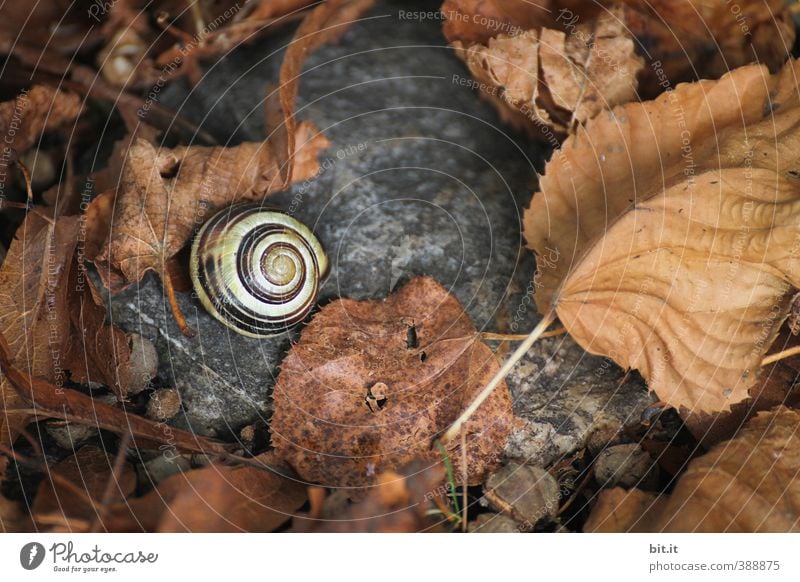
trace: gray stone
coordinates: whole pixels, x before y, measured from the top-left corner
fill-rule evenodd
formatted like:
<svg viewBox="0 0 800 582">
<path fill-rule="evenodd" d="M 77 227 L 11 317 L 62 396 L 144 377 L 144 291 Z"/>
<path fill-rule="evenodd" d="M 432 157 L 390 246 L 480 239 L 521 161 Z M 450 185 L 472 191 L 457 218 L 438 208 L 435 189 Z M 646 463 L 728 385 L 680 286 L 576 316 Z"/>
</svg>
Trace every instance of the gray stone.
<svg viewBox="0 0 800 582">
<path fill-rule="evenodd" d="M 509 515 L 521 523 L 521 530 L 530 530 L 543 518 L 556 516 L 560 503 L 560 493 L 558 483 L 544 468 L 520 464 L 512 461 L 490 476 L 485 484 L 485 496 L 493 507 Z"/>
<path fill-rule="evenodd" d="M 640 376 L 632 374 L 625 378 L 624 372 L 610 360 L 587 354 L 567 335 L 539 340 L 510 374 L 508 381 L 513 397 L 515 414 L 524 421 L 515 428 L 506 445 L 506 455 L 535 465 L 548 466 L 592 442 L 599 448 L 612 441 L 625 426 L 638 423 L 641 413 L 653 400 Z M 600 438 L 604 442 L 598 446 Z"/>
<path fill-rule="evenodd" d="M 90 425 L 53 420 L 49 420 L 45 425 L 45 429 L 58 445 L 60 447 L 67 450 L 75 450 L 84 442 L 98 435 L 98 429 Z"/>
<path fill-rule="evenodd" d="M 602 486 L 608 488 L 618 486 L 629 488 L 636 486 L 641 487 L 649 484 L 657 478 L 658 467 L 648 453 L 647 453 L 637 443 L 616 445 L 607 448 L 600 452 L 596 458 L 594 468 L 596 481 Z"/>
<path fill-rule="evenodd" d="M 337 297 L 382 298 L 415 275 L 432 275 L 457 296 L 480 330 L 521 332 L 532 327 L 537 318 L 527 293 L 534 269 L 533 257 L 522 247 L 521 214 L 536 188 L 536 171 L 541 171 L 549 151 L 518 136 L 500 121 L 492 108 L 461 82 L 469 74 L 445 43 L 438 20 L 415 21 L 398 19 L 398 10 L 410 5 L 379 1 L 367 20 L 352 27 L 338 44 L 320 49 L 308 62 L 300 86 L 297 118 L 313 120 L 334 144 L 323 156 L 320 176 L 273 197 L 269 202 L 290 211 L 317 232 L 331 257 L 332 271 L 321 291 L 321 305 Z M 202 433 L 233 438 L 242 427 L 269 416 L 269 396 L 280 362 L 297 331 L 272 339 L 254 340 L 237 335 L 208 316 L 189 293 L 179 300 L 198 336 L 186 339 L 175 326 L 160 284 L 150 277 L 110 301 L 113 322 L 152 340 L 159 352 L 161 382 L 179 388 L 184 406 L 172 424 Z M 584 445 L 597 424 L 606 418 L 614 430 L 649 400 L 641 382 L 629 381 L 620 390 L 615 386 L 622 373 L 613 365 L 603 378 L 594 372 L 603 361 L 589 356 L 567 338 L 558 338 L 539 343 L 509 379 L 516 411 L 526 423 L 510 440 L 507 453 L 543 466 Z M 266 86 L 275 80 L 289 32 L 234 52 L 208 67 L 208 73 L 193 90 L 178 82 L 161 91 L 161 100 L 225 144 L 264 139 L 263 98 Z"/>
<path fill-rule="evenodd" d="M 511 518 L 502 514 L 494 513 L 484 513 L 477 516 L 476 519 L 469 524 L 469 533 L 521 533 L 522 529 L 520 524 Z"/>
<path fill-rule="evenodd" d="M 415 275 L 430 274 L 457 295 L 479 328 L 495 331 L 507 289 L 530 277 L 534 262 L 521 250 L 520 215 L 536 183 L 532 160 L 544 157 L 539 148 L 507 132 L 491 108 L 469 89 L 452 82 L 453 75 L 467 74 L 440 34 L 440 22 L 399 21 L 395 6 L 384 2 L 375 8 L 374 15 L 392 15 L 355 25 L 338 44 L 323 48 L 310 59 L 301 83 L 297 117 L 314 121 L 334 144 L 323 154 L 321 175 L 271 199 L 272 204 L 290 210 L 318 233 L 332 260 L 331 274 L 321 290 L 321 304 L 338 297 L 382 298 Z M 152 340 L 159 351 L 162 382 L 180 389 L 185 410 L 175 423 L 203 434 L 230 435 L 269 413 L 269 392 L 292 335 L 257 341 L 235 334 L 208 316 L 189 293 L 179 300 L 198 336 L 186 339 L 174 324 L 160 283 L 149 276 L 140 284 L 110 299 L 113 322 Z M 267 83 L 275 80 L 282 53 L 271 52 L 289 39 L 285 35 L 236 52 L 211 67 L 200 85 L 188 93 L 182 84 L 172 85 L 162 93 L 165 103 L 216 136 L 221 143 L 264 139 L 262 100 Z"/>
<path fill-rule="evenodd" d="M 139 482 L 150 486 L 154 486 L 171 476 L 191 469 L 191 464 L 186 457 L 169 453 L 164 453 L 155 457 L 138 466 L 139 470 Z"/>
</svg>

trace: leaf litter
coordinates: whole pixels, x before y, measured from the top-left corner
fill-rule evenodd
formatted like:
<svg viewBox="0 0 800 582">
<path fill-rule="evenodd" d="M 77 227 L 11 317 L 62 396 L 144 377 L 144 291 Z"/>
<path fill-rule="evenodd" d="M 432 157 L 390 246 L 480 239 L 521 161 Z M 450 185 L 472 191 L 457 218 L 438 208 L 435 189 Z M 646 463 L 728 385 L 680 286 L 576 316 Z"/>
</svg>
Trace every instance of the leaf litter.
<svg viewBox="0 0 800 582">
<path fill-rule="evenodd" d="M 294 118 L 304 60 L 318 47 L 337 39 L 373 5 L 373 0 L 254 2 L 211 31 L 203 3 L 164 2 L 158 15 L 141 12 L 136 2 L 119 0 L 107 13 L 102 27 L 56 29 L 60 42 L 42 52 L 35 33 L 12 44 L 8 26 L 0 29 L 0 52 L 15 57 L 9 70 L 17 77 L 43 62 L 40 78 L 67 79 L 64 90 L 38 84 L 0 105 L 0 131 L 16 133 L 10 161 L 30 184 L 20 157 L 47 137 L 89 124 L 79 92 L 116 105 L 130 132 L 118 144 L 106 170 L 92 176 L 103 188 L 82 216 L 32 204 L 30 193 L 9 207 L 29 210 L 0 266 L 1 479 L 10 462 L 45 467 L 30 515 L 17 502 L 0 493 L 0 528 L 16 531 L 276 531 L 435 531 L 477 527 L 488 514 L 467 517 L 475 485 L 485 485 L 480 498 L 509 515 L 518 531 L 546 521 L 566 526 L 584 499 L 593 511 L 584 529 L 615 531 L 791 531 L 797 528 L 797 413 L 786 406 L 758 413 L 705 454 L 647 436 L 640 445 L 679 478 L 674 491 L 610 489 L 594 496 L 597 478 L 583 466 L 581 481 L 562 491 L 546 470 L 503 458 L 504 444 L 515 422 L 504 374 L 557 317 L 580 346 L 641 372 L 662 403 L 675 407 L 699 435 L 721 413 L 731 423 L 790 396 L 793 373 L 780 361 L 773 385 L 758 372 L 784 321 L 796 310 L 795 212 L 797 185 L 797 61 L 784 62 L 795 35 L 790 13 L 781 1 L 739 3 L 749 35 L 731 11 L 714 2 L 604 2 L 590 6 L 566 1 L 531 4 L 483 0 L 445 0 L 443 33 L 484 94 L 507 121 L 535 135 L 545 129 L 566 140 L 548 162 L 524 221 L 525 238 L 537 257 L 535 301 L 544 319 L 502 367 L 452 294 L 430 277 L 418 277 L 384 300 L 339 299 L 318 311 L 280 365 L 270 429 L 273 449 L 250 458 L 235 446 L 179 430 L 164 422 L 180 412 L 180 398 L 159 422 L 142 417 L 138 393 L 151 391 L 157 368 L 136 352 L 137 338 L 107 323 L 105 304 L 83 259 L 92 259 L 102 283 L 114 293 L 156 271 L 171 293 L 179 283 L 179 255 L 201 219 L 241 199 L 258 200 L 319 172 L 318 153 L 331 144 L 312 123 Z M 136 124 L 137 88 L 182 77 L 196 83 L 206 60 L 302 17 L 265 102 L 266 140 L 238 145 L 157 145 L 159 116 L 170 113 L 154 103 L 152 125 Z M 119 435 L 115 454 L 92 441 L 48 467 L 36 445 L 28 458 L 13 447 L 30 440 L 27 425 L 51 417 Z M 142 488 L 131 464 L 134 455 L 165 451 L 184 466 L 200 456 L 207 461 Z M 70 59 L 72 50 L 96 54 L 96 68 Z M 52 8 L 37 7 L 35 16 L 46 22 Z M 116 400 L 97 398 L 98 385 Z"/>
</svg>

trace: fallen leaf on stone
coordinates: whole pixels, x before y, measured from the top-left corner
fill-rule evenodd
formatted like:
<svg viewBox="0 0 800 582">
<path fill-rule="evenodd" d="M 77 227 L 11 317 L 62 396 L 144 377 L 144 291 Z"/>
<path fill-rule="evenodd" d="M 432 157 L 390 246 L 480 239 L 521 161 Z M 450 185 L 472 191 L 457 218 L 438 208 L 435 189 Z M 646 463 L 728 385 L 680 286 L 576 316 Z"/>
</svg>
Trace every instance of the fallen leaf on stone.
<svg viewBox="0 0 800 582">
<path fill-rule="evenodd" d="M 290 519 L 308 498 L 305 485 L 264 468 L 249 466 L 228 466 L 212 464 L 205 467 L 174 475 L 159 484 L 156 489 L 144 496 L 111 507 L 105 525 L 111 531 L 184 532 L 271 532 Z"/>
<path fill-rule="evenodd" d="M 210 454 L 226 452 L 224 445 L 195 434 L 191 433 L 126 412 L 75 390 L 58 386 L 41 378 L 31 376 L 11 363 L 9 347 L 0 335 L 0 369 L 9 391 L 15 389 L 18 395 L 16 405 L 26 402 L 25 424 L 15 424 L 4 430 L 4 439 L 10 429 L 16 427 L 17 432 L 31 421 L 40 418 L 55 418 L 85 424 L 120 434 L 129 433 L 133 436 L 132 447 L 157 449 L 163 445 L 169 448 Z M 10 408 L 3 414 L 14 413 Z M 6 396 L 6 407 L 9 400 Z"/>
<path fill-rule="evenodd" d="M 114 208 L 110 221 L 96 220 L 89 224 L 88 238 L 92 241 L 102 240 L 93 259 L 104 284 L 115 293 L 138 281 L 149 271 L 164 274 L 166 264 L 187 242 L 196 228 L 217 211 L 236 202 L 257 201 L 282 188 L 274 151 L 268 143 L 245 143 L 232 147 L 181 146 L 174 148 L 158 148 L 143 140 L 137 140 L 128 151 L 124 162 L 114 204 L 110 200 L 110 194 L 100 195 L 88 208 L 98 218 L 104 218 L 109 207 Z M 317 153 L 330 144 L 309 122 L 297 126 L 295 161 L 292 177 L 294 181 L 310 178 L 318 171 Z M 97 204 L 101 209 L 91 210 Z"/>
<path fill-rule="evenodd" d="M 14 99 L 0 103 L 0 134 L 4 136 L 2 150 L 12 149 L 21 154 L 38 142 L 43 133 L 65 128 L 80 115 L 82 108 L 81 100 L 77 95 L 41 85 L 37 85 L 21 93 Z"/>
<path fill-rule="evenodd" d="M 115 474 L 114 469 L 115 459 L 104 450 L 94 445 L 87 445 L 78 450 L 75 454 L 61 461 L 49 469 L 49 473 L 40 484 L 31 511 L 38 526 L 45 527 L 50 531 L 90 531 L 94 521 L 100 519 L 104 510 L 103 503 L 108 504 L 122 502 L 134 493 L 136 486 L 136 474 L 131 463 L 123 461 L 120 470 Z"/>
<path fill-rule="evenodd" d="M 276 453 L 286 460 L 303 479 L 326 486 L 360 488 L 374 483 L 378 474 L 399 468 L 418 457 L 434 462 L 443 462 L 438 452 L 430 449 L 433 442 L 456 418 L 498 368 L 493 352 L 478 340 L 477 331 L 456 299 L 431 278 L 418 277 L 384 300 L 359 301 L 342 299 L 325 306 L 303 330 L 300 339 L 283 360 L 275 388 L 271 434 Z M 461 451 L 458 438 L 446 448 L 456 479 L 462 481 L 463 455 L 466 459 L 467 482 L 477 485 L 498 464 L 513 418 L 508 390 L 504 383 L 479 409 L 465 429 L 466 452 Z M 408 326 L 415 327 L 418 347 L 408 347 Z"/>
<path fill-rule="evenodd" d="M 779 407 L 769 412 L 761 412 L 748 423 L 735 439 L 719 444 L 706 454 L 692 461 L 687 470 L 679 479 L 671 495 L 658 497 L 635 490 L 628 493 L 618 488 L 602 493 L 585 527 L 585 531 L 700 532 L 800 532 L 800 476 L 797 471 L 800 464 L 800 413 L 784 407 Z"/>
<path fill-rule="evenodd" d="M 613 358 L 621 367 L 638 369 L 661 400 L 694 413 L 724 410 L 747 397 L 749 389 L 755 384 L 763 357 L 788 314 L 795 287 L 800 286 L 800 263 L 795 255 L 800 229 L 800 115 L 800 99 L 796 84 L 800 61 L 792 61 L 774 76 L 763 66 L 741 67 L 719 80 L 683 85 L 651 102 L 629 104 L 597 117 L 568 141 L 547 165 L 537 193 L 524 217 L 524 235 L 537 256 L 536 303 L 542 314 L 555 313 L 574 339 L 589 352 Z"/>
<path fill-rule="evenodd" d="M 267 98 L 266 115 L 269 141 L 277 158 L 277 164 L 284 187 L 293 179 L 297 172 L 293 167 L 299 163 L 294 154 L 297 149 L 298 133 L 294 111 L 303 66 L 307 58 L 320 46 L 336 41 L 346 32 L 350 25 L 373 5 L 374 0 L 328 0 L 318 5 L 302 22 L 286 50 L 279 74 L 279 87 Z"/>
<path fill-rule="evenodd" d="M 444 468 L 440 465 L 417 460 L 396 471 L 390 470 L 378 475 L 375 485 L 363 500 L 352 504 L 343 504 L 333 495 L 327 497 L 334 503 L 324 503 L 319 516 L 296 517 L 293 531 L 309 532 L 366 533 L 405 533 L 442 531 L 442 516 L 434 517 L 436 509 L 433 498 L 437 495 L 443 496 Z M 326 511 L 329 505 L 333 507 L 331 511 Z"/>
<path fill-rule="evenodd" d="M 488 40 L 487 44 L 467 44 L 457 40 L 451 43 L 457 55 L 464 60 L 485 96 L 502 107 L 511 107 L 509 120 L 523 127 L 535 127 L 534 134 L 546 139 L 550 130 L 562 135 L 572 131 L 576 124 L 582 124 L 602 111 L 636 99 L 637 73 L 643 68 L 643 60 L 636 55 L 634 43 L 618 13 L 612 11 L 566 32 L 549 28 L 531 29 L 514 34 L 500 34 Z"/>
</svg>

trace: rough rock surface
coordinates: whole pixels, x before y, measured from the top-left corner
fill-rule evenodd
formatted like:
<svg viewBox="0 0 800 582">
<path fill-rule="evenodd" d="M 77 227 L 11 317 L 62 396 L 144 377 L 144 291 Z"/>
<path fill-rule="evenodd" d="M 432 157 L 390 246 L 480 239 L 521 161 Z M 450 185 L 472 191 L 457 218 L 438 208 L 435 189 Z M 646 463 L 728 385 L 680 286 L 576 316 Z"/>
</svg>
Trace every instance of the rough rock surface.
<svg viewBox="0 0 800 582">
<path fill-rule="evenodd" d="M 455 293 L 480 330 L 509 332 L 512 321 L 519 333 L 533 326 L 536 311 L 522 299 L 534 270 L 533 260 L 522 247 L 520 214 L 529 201 L 548 151 L 513 134 L 469 86 L 470 76 L 443 40 L 439 20 L 408 20 L 397 17 L 400 10 L 410 11 L 409 3 L 379 2 L 366 20 L 352 27 L 338 44 L 322 48 L 308 61 L 300 88 L 297 118 L 313 120 L 334 144 L 323 157 L 319 177 L 272 198 L 271 202 L 297 216 L 316 231 L 329 253 L 333 269 L 322 290 L 321 303 L 343 295 L 358 299 L 383 297 L 416 274 L 429 274 Z M 113 323 L 151 339 L 159 351 L 161 384 L 179 388 L 184 407 L 171 423 L 201 433 L 233 438 L 243 426 L 269 417 L 269 392 L 292 334 L 257 341 L 234 334 L 211 318 L 187 292 L 179 298 L 191 325 L 199 332 L 195 338 L 183 337 L 172 320 L 160 283 L 148 276 L 140 285 L 110 299 Z M 640 403 L 649 401 L 640 383 L 629 382 L 617 391 L 618 369 L 600 379 L 592 372 L 600 364 L 564 337 L 541 343 L 510 379 L 518 413 L 526 422 L 509 444 L 508 453 L 542 465 L 582 444 L 599 418 L 611 417 L 617 425 Z M 161 92 L 161 101 L 227 144 L 264 138 L 262 101 L 266 85 L 275 80 L 288 33 L 235 52 L 208 68 L 208 73 L 193 90 L 176 83 Z M 429 3 L 418 6 L 430 12 Z"/>
<path fill-rule="evenodd" d="M 638 374 L 630 374 L 626 379 L 624 372 L 610 360 L 587 354 L 567 335 L 539 340 L 511 373 L 508 380 L 514 402 L 514 411 L 521 421 L 508 440 L 505 454 L 533 465 L 548 466 L 574 451 L 583 447 L 592 439 L 598 448 L 612 441 L 624 426 L 638 423 L 642 412 L 654 399 L 648 394 L 644 382 Z"/>
</svg>

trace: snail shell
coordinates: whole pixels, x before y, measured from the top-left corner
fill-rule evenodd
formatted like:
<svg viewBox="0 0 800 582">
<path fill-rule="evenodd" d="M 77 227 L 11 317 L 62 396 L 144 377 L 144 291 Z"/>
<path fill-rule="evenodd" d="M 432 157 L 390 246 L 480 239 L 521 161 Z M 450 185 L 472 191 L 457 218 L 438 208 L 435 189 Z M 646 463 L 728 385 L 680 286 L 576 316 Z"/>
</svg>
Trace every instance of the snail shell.
<svg viewBox="0 0 800 582">
<path fill-rule="evenodd" d="M 303 320 L 315 304 L 321 282 L 327 274 L 329 266 L 327 257 L 318 239 L 305 225 L 288 215 L 253 204 L 240 204 L 228 208 L 216 214 L 204 224 L 193 241 L 191 252 L 190 273 L 196 294 L 207 311 L 226 326 L 246 336 L 258 338 L 276 335 Z"/>
</svg>

